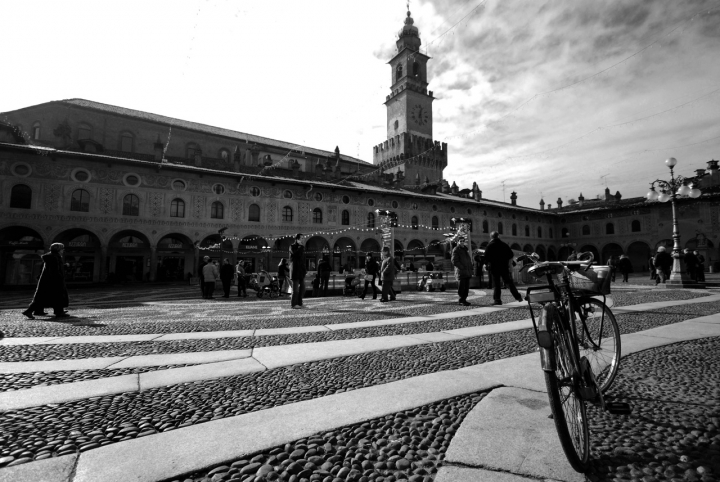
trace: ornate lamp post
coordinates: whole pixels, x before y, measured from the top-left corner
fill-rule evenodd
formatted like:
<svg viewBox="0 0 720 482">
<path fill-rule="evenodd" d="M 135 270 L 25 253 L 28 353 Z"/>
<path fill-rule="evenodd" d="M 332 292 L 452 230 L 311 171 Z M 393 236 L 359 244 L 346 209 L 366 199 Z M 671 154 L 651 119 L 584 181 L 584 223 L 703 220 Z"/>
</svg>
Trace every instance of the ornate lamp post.
<svg viewBox="0 0 720 482">
<path fill-rule="evenodd" d="M 646 195 L 648 202 L 664 202 L 671 201 L 673 224 L 673 235 L 672 233 L 673 245 L 672 256 L 674 261 L 669 282 L 667 283 L 685 285 L 691 282 L 684 271 L 683 267 L 678 222 L 676 206 L 676 199 L 679 197 L 685 197 L 698 198 L 702 193 L 699 189 L 693 186 L 699 182 L 699 177 L 694 177 L 690 178 L 681 176 L 674 177 L 674 168 L 678 162 L 675 158 L 671 157 L 665 160 L 665 164 L 669 167 L 671 176 L 670 181 L 657 179 L 651 183 L 650 191 Z M 660 192 L 656 191 L 656 185 Z"/>
</svg>

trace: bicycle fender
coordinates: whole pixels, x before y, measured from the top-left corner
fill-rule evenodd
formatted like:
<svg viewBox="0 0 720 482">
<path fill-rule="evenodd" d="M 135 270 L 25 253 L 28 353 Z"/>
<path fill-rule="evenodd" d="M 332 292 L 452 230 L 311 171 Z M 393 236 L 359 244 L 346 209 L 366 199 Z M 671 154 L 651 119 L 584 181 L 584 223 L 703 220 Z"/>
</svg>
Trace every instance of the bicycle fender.
<svg viewBox="0 0 720 482">
<path fill-rule="evenodd" d="M 552 326 L 556 321 L 558 316 L 557 307 L 552 303 L 548 303 L 543 306 L 539 316 L 538 324 L 537 337 L 540 348 L 541 366 L 544 371 L 556 371 L 556 366 L 554 344 L 552 338 Z"/>
<path fill-rule="evenodd" d="M 553 349 L 540 348 L 541 367 L 545 371 L 550 372 L 554 372 L 556 369 L 556 362 Z"/>
</svg>

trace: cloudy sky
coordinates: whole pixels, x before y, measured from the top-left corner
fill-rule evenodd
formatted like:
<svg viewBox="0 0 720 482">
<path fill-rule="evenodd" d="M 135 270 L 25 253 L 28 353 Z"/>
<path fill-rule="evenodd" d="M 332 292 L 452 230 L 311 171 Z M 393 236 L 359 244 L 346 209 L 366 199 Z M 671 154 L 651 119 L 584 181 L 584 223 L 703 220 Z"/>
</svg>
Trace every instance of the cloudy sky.
<svg viewBox="0 0 720 482">
<path fill-rule="evenodd" d="M 510 191 L 518 191 L 519 204 L 536 208 L 541 196 L 554 206 L 558 198 L 594 197 L 607 187 L 628 197 L 643 195 L 650 181 L 667 175 L 662 161 L 671 155 L 679 159 L 678 172 L 686 176 L 720 156 L 720 0 L 593 1 L 489 0 L 412 0 L 409 7 L 429 56 L 430 90 L 434 90 L 434 138 L 449 144 L 450 161 L 444 177 L 464 188 L 476 181 L 487 198 L 509 201 Z M 5 47 L 0 112 L 49 101 L 77 97 L 213 125 L 328 150 L 338 146 L 343 153 L 372 162 L 372 147 L 386 139 L 384 100 L 390 89 L 390 68 L 385 64 L 395 53 L 395 37 L 406 15 L 405 0 L 294 0 L 52 1 L 28 2 L 4 2 L 0 25 Z"/>
</svg>

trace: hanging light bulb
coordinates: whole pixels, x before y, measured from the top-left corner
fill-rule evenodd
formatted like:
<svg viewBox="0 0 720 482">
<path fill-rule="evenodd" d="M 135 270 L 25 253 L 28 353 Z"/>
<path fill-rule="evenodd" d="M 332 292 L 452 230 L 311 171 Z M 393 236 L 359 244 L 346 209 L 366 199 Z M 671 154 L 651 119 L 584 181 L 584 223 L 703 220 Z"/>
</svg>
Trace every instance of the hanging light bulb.
<svg viewBox="0 0 720 482">
<path fill-rule="evenodd" d="M 677 191 L 676 194 L 678 195 L 685 196 L 689 195 L 689 194 L 691 190 L 687 185 L 683 184 Z"/>
<path fill-rule="evenodd" d="M 666 202 L 671 199 L 672 196 L 669 194 L 665 192 L 661 192 L 658 196 L 658 201 L 661 202 Z"/>
<path fill-rule="evenodd" d="M 658 200 L 659 195 L 653 186 L 651 188 L 646 195 L 647 200 L 651 202 L 654 202 Z"/>
<path fill-rule="evenodd" d="M 701 190 L 693 187 L 688 195 L 692 198 L 697 198 L 701 196 L 702 192 Z"/>
</svg>

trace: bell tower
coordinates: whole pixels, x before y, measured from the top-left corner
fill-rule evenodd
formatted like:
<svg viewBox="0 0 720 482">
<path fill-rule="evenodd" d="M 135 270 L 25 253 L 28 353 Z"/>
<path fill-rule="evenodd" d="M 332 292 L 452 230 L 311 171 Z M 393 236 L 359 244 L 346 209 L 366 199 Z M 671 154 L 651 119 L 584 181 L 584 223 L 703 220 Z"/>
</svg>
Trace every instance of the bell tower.
<svg viewBox="0 0 720 482">
<path fill-rule="evenodd" d="M 420 50 L 421 42 L 419 31 L 408 10 L 402 29 L 398 32 L 396 41 L 397 53 L 388 63 L 391 70 L 390 95 L 386 95 L 387 129 L 387 141 L 374 147 L 373 163 L 377 165 L 383 164 L 387 165 L 386 173 L 396 173 L 403 171 L 405 180 L 409 182 L 417 178 L 435 181 L 441 179 L 443 170 L 447 165 L 447 144 L 433 141 L 433 117 L 432 104 L 434 99 L 432 91 L 428 91 L 428 72 L 427 65 L 430 58 Z"/>
</svg>

